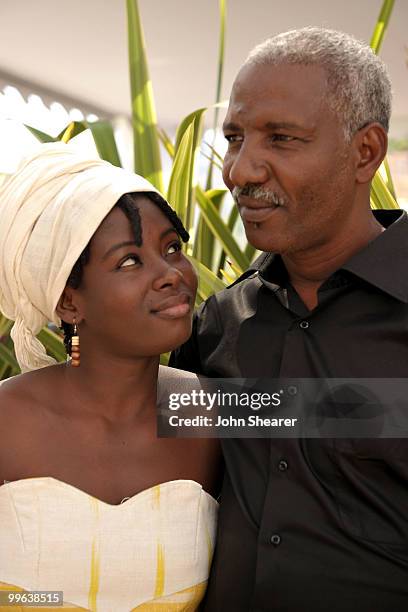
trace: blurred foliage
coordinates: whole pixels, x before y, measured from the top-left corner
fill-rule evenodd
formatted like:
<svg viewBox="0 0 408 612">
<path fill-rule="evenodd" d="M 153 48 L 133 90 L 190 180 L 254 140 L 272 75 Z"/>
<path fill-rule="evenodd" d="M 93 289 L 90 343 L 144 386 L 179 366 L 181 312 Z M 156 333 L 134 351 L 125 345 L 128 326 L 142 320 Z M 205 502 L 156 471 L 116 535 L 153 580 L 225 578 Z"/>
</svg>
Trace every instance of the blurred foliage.
<svg viewBox="0 0 408 612">
<path fill-rule="evenodd" d="M 408 151 L 408 138 L 404 138 L 400 139 L 391 138 L 390 140 L 389 138 L 389 144 L 388 148 L 390 152 L 399 151 Z"/>
</svg>

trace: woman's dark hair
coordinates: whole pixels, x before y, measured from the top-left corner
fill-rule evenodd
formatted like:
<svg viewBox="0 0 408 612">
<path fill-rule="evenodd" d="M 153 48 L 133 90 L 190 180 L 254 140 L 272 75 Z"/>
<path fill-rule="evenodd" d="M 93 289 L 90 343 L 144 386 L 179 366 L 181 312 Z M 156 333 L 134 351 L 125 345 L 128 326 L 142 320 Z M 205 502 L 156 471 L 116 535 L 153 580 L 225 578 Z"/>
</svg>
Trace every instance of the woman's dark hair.
<svg viewBox="0 0 408 612">
<path fill-rule="evenodd" d="M 136 245 L 140 247 L 142 244 L 142 227 L 140 214 L 137 205 L 137 200 L 139 196 L 144 196 L 150 199 L 154 204 L 158 206 L 171 223 L 179 235 L 183 242 L 188 242 L 189 236 L 181 221 L 175 212 L 164 199 L 157 192 L 139 192 L 135 193 L 127 193 L 120 197 L 115 206 L 122 210 L 130 222 L 133 232 Z M 75 289 L 80 286 L 82 279 L 84 266 L 88 263 L 90 256 L 90 243 L 88 243 L 74 265 L 72 270 L 67 280 L 67 285 Z M 71 324 L 61 321 L 61 328 L 64 334 L 64 343 L 67 353 L 71 355 L 71 341 L 73 333 L 73 327 Z"/>
</svg>

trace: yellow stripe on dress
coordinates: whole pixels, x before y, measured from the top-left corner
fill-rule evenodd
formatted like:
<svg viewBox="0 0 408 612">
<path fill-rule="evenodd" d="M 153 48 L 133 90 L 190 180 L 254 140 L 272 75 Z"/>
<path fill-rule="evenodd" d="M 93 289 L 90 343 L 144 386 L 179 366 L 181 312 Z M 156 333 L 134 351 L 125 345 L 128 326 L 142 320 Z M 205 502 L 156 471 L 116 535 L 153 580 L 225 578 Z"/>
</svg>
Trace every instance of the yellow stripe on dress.
<svg viewBox="0 0 408 612">
<path fill-rule="evenodd" d="M 142 604 L 132 609 L 130 612 L 196 612 L 200 603 L 204 596 L 207 584 L 206 580 L 201 583 L 166 596 L 162 598 L 149 601 Z"/>
<path fill-rule="evenodd" d="M 158 510 L 160 510 L 160 493 L 161 493 L 160 489 L 160 485 L 155 485 L 152 490 L 153 498 L 153 503 L 154 507 Z"/>
<path fill-rule="evenodd" d="M 156 576 L 154 596 L 156 598 L 162 597 L 164 593 L 165 579 L 165 555 L 163 546 L 159 539 L 157 543 L 156 554 L 157 561 L 156 562 Z M 152 496 L 153 508 L 156 514 L 157 524 L 157 532 L 160 538 L 161 531 L 160 500 L 160 484 L 152 488 Z"/>
<path fill-rule="evenodd" d="M 90 577 L 90 583 L 88 597 L 88 608 L 93 612 L 97 612 L 97 597 L 99 589 L 100 577 L 100 566 L 99 543 L 99 535 L 97 529 L 99 522 L 99 501 L 95 498 L 90 498 L 92 509 L 95 515 L 96 533 L 92 542 Z"/>
<path fill-rule="evenodd" d="M 210 573 L 211 565 L 212 565 L 213 551 L 213 546 L 212 541 L 208 527 L 206 523 L 205 528 L 206 537 L 208 556 L 208 573 Z"/>
<path fill-rule="evenodd" d="M 157 557 L 156 580 L 154 597 L 157 598 L 162 597 L 164 593 L 165 575 L 165 562 L 163 546 L 158 541 L 157 546 Z"/>
</svg>

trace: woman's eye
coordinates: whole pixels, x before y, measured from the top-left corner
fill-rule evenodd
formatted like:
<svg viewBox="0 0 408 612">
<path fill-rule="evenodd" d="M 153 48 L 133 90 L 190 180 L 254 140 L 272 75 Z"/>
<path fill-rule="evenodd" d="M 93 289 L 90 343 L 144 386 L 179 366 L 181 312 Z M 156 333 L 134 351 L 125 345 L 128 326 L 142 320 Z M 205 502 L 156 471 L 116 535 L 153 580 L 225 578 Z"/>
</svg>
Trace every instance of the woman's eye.
<svg viewBox="0 0 408 612">
<path fill-rule="evenodd" d="M 167 254 L 173 254 L 177 252 L 181 251 L 182 247 L 181 243 L 178 241 L 177 241 L 170 244 L 167 250 Z"/>
<path fill-rule="evenodd" d="M 135 265 L 141 264 L 141 260 L 138 256 L 133 254 L 126 257 L 121 263 L 119 267 L 122 268 L 131 266 L 137 264 Z"/>
</svg>

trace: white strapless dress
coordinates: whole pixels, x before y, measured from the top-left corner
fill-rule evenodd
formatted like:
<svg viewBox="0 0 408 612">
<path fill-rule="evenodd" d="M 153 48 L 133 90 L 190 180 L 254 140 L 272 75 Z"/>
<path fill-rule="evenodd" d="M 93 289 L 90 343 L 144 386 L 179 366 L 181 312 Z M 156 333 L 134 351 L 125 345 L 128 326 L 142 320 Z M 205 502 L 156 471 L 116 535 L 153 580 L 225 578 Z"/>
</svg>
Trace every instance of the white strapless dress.
<svg viewBox="0 0 408 612">
<path fill-rule="evenodd" d="M 1 612 L 12 610 L 85 610 L 95 612 L 192 612 L 196 610 L 204 594 L 214 548 L 218 503 L 195 482 L 188 480 L 170 481 L 140 492 L 121 505 L 109 505 L 72 486 L 51 477 L 37 477 L 10 482 L 0 487 L 0 590 L 63 591 L 64 607 L 46 608 L 12 608 L 0 605 Z"/>
</svg>

